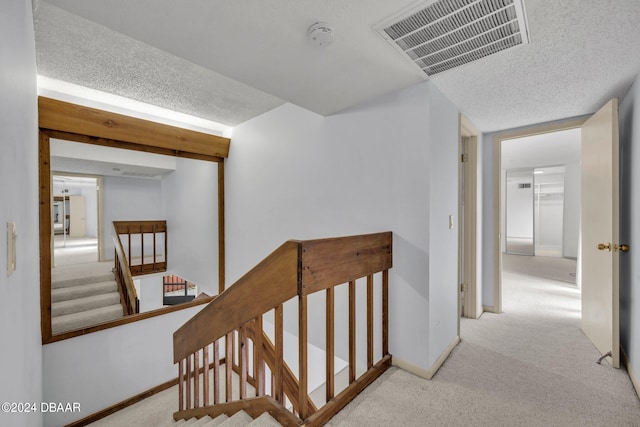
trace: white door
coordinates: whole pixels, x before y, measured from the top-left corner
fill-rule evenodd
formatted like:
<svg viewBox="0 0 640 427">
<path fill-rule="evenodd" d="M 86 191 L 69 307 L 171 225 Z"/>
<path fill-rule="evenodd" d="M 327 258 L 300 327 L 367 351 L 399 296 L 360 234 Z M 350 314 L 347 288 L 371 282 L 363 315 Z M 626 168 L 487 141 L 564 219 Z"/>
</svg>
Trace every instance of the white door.
<svg viewBox="0 0 640 427">
<path fill-rule="evenodd" d="M 618 170 L 618 99 L 613 99 L 586 121 L 582 128 L 582 201 L 581 218 L 582 240 L 581 248 L 582 260 L 582 330 L 603 355 L 611 353 L 607 359 L 613 367 L 619 368 L 619 286 L 618 282 L 619 252 L 618 195 L 619 191 Z"/>
<path fill-rule="evenodd" d="M 82 196 L 69 196 L 70 206 L 70 226 L 69 235 L 72 237 L 83 237 L 86 233 L 86 213 L 85 198 Z"/>
</svg>

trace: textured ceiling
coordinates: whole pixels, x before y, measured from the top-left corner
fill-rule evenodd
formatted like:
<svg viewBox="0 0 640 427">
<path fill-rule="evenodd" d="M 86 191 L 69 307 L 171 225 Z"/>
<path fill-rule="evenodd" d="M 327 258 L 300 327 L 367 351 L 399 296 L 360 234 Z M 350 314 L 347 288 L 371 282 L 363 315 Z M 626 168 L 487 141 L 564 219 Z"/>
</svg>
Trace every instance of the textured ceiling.
<svg viewBox="0 0 640 427">
<path fill-rule="evenodd" d="M 414 4 L 415 0 L 219 0 L 215 1 L 193 0 L 51 0 L 36 7 L 36 34 L 39 74 L 91 87 L 231 125 L 236 124 L 287 101 L 321 114 L 330 114 L 388 92 L 420 82 L 422 78 L 375 30 L 374 26 Z M 640 69 L 640 0 L 525 0 L 532 42 L 432 77 L 434 83 L 481 131 L 491 131 L 592 113 L 610 97 L 623 96 Z M 306 28 L 317 21 L 326 21 L 335 27 L 336 41 L 324 50 L 306 41 Z"/>
<path fill-rule="evenodd" d="M 580 162 L 581 150 L 581 131 L 579 128 L 536 135 L 502 141 L 502 168 L 507 170 L 511 169 L 528 168 L 575 163 Z"/>
<path fill-rule="evenodd" d="M 236 125 L 274 108 L 284 102 L 278 98 L 158 49 L 41 1 L 35 10 L 36 44 L 38 71 L 40 75 L 136 100 L 231 126 Z"/>
</svg>

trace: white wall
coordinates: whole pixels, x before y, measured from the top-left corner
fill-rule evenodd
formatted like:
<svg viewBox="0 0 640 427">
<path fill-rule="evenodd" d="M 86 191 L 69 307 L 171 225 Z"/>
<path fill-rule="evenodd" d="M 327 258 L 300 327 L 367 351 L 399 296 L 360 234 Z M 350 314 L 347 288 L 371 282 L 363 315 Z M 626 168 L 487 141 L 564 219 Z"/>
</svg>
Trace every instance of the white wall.
<svg viewBox="0 0 640 427">
<path fill-rule="evenodd" d="M 620 174 L 621 180 L 620 239 L 632 247 L 629 252 L 620 256 L 620 334 L 621 344 L 627 355 L 632 369 L 635 373 L 636 381 L 640 380 L 640 253 L 636 248 L 640 248 L 640 149 L 640 85 L 640 78 L 636 78 L 635 82 L 620 104 L 619 112 L 620 128 Z"/>
<path fill-rule="evenodd" d="M 164 219 L 162 209 L 161 184 L 159 180 L 132 178 L 111 177 L 105 176 L 103 180 L 104 220 L 104 227 L 105 259 L 113 259 L 112 221 L 138 220 L 159 220 Z"/>
<path fill-rule="evenodd" d="M 96 185 L 87 186 L 87 185 L 81 187 L 81 195 L 85 197 L 86 236 L 97 237 L 98 233 L 98 205 Z"/>
<path fill-rule="evenodd" d="M 42 398 L 42 354 L 40 326 L 39 278 L 37 256 L 39 248 L 37 149 L 37 110 L 35 44 L 31 0 L 3 2 L 0 18 L 0 125 L 0 184 L 0 338 L 2 342 L 0 357 L 0 402 L 40 402 Z M 6 224 L 9 220 L 15 222 L 18 234 L 17 247 L 17 269 L 11 276 L 7 277 Z M 41 413 L 21 414 L 0 412 L 0 425 L 13 426 L 39 426 L 42 422 Z"/>
<path fill-rule="evenodd" d="M 129 324 L 49 344 L 43 347 L 44 402 L 79 402 L 81 407 L 81 413 L 48 413 L 44 415 L 44 426 L 61 426 L 94 413 L 177 377 L 177 365 L 173 365 L 173 332 L 204 307 L 198 306 Z"/>
<path fill-rule="evenodd" d="M 191 159 L 177 158 L 175 171 L 163 177 L 161 184 L 163 218 L 167 219 L 168 233 L 168 266 L 172 271 L 197 285 L 200 291 L 212 295 L 218 295 L 218 177 L 218 163 Z"/>
<path fill-rule="evenodd" d="M 429 354 L 429 366 L 433 365 L 458 333 L 458 227 L 456 223 L 458 218 L 458 185 L 459 151 L 458 147 L 459 131 L 458 109 L 433 86 L 430 92 L 430 107 L 429 139 L 431 151 L 429 157 L 430 191 L 428 204 L 430 209 L 429 224 L 430 233 L 429 244 L 429 299 L 430 303 L 429 332 L 430 343 Z M 454 219 L 454 228 L 449 228 L 449 216 Z M 403 335 L 404 341 L 410 338 Z"/>
<path fill-rule="evenodd" d="M 394 232 L 394 265 L 390 275 L 390 346 L 394 356 L 427 370 L 457 334 L 457 225 L 452 232 L 448 228 L 448 214 L 457 216 L 457 191 L 458 117 L 456 108 L 429 83 L 423 83 L 325 118 L 290 104 L 286 104 L 235 128 L 226 170 L 227 244 L 227 283 L 231 284 L 286 240 L 319 238 L 390 230 Z M 322 315 L 310 308 L 310 339 L 323 340 L 321 321 Z M 445 241 L 430 241 L 431 233 Z"/>
</svg>

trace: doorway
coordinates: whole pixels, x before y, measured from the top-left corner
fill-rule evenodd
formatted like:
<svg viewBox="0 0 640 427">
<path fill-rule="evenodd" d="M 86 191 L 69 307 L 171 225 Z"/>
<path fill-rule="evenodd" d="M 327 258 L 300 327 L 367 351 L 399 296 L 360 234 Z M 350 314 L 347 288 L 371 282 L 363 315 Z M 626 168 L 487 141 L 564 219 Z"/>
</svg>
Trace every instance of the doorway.
<svg viewBox="0 0 640 427">
<path fill-rule="evenodd" d="M 52 177 L 52 199 L 53 263 L 54 267 L 97 262 L 103 259 L 101 235 L 101 210 L 102 206 L 100 189 L 102 185 L 102 177 L 91 175 L 60 173 L 53 172 Z"/>
<path fill-rule="evenodd" d="M 503 275 L 505 256 L 511 263 L 521 264 L 528 260 L 532 272 L 579 285 L 578 271 L 581 178 L 580 171 L 581 126 L 586 119 L 576 119 L 552 125 L 544 125 L 522 130 L 502 133 L 494 135 L 494 192 L 500 196 L 495 198 L 494 226 L 496 231 L 494 245 L 495 261 L 494 265 L 495 277 L 493 293 L 493 311 L 499 313 L 503 311 Z M 520 214 L 507 211 L 509 198 L 519 201 Z M 520 220 L 516 227 L 508 221 L 515 218 Z"/>
</svg>

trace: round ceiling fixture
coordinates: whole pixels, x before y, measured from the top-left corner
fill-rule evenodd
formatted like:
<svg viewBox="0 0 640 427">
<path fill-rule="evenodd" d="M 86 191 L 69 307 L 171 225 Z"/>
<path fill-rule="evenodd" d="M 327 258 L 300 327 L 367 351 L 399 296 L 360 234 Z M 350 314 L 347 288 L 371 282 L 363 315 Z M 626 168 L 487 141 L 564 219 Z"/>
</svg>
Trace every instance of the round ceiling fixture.
<svg viewBox="0 0 640 427">
<path fill-rule="evenodd" d="M 307 31 L 307 36 L 315 45 L 320 46 L 325 46 L 329 45 L 333 42 L 334 38 L 334 30 L 332 26 L 324 22 L 317 22 L 309 27 Z"/>
</svg>

